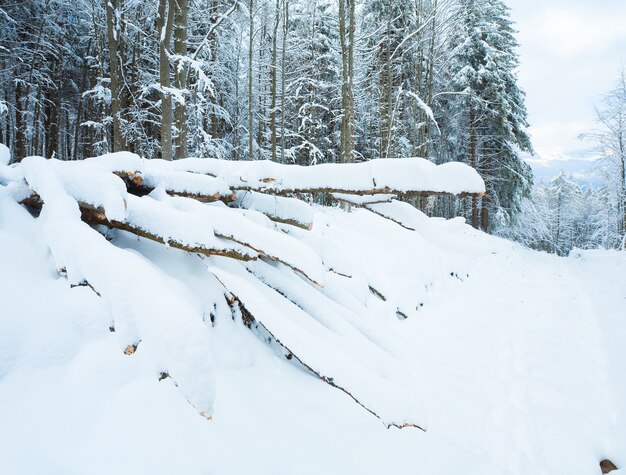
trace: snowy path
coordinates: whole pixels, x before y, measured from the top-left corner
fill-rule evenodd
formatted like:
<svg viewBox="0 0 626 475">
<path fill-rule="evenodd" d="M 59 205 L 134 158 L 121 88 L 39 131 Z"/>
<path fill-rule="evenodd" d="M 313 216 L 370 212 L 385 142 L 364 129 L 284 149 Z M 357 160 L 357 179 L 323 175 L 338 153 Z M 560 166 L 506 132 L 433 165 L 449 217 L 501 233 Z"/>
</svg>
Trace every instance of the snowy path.
<svg viewBox="0 0 626 475">
<path fill-rule="evenodd" d="M 607 360 L 595 297 L 587 287 L 597 274 L 585 275 L 589 270 L 574 259 L 565 259 L 522 251 L 517 248 L 476 258 L 471 276 L 449 301 L 425 310 L 424 322 L 416 323 L 412 334 L 425 336 L 417 341 L 422 356 L 429 360 L 429 377 L 446 383 L 429 387 L 431 437 L 440 430 L 446 434 L 460 432 L 477 442 L 501 473 L 522 474 L 591 473 L 603 457 L 612 456 L 606 443 L 608 424 L 615 402 L 607 385 Z M 608 301 L 607 306 L 626 318 L 626 305 Z M 623 365 L 623 358 L 616 366 Z"/>
</svg>

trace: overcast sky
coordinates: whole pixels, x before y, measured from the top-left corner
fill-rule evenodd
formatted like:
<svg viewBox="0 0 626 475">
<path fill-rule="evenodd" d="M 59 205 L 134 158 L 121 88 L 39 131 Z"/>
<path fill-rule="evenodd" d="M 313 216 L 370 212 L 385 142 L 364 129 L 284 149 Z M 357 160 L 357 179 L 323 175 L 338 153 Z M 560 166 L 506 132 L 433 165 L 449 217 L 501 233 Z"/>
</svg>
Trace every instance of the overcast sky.
<svg viewBox="0 0 626 475">
<path fill-rule="evenodd" d="M 626 64 L 626 0 L 507 0 L 519 34 L 521 64 L 519 74 L 520 84 L 527 94 L 527 103 L 534 146 L 543 163 L 534 163 L 535 170 L 550 160 L 550 170 L 560 166 L 555 160 L 572 160 L 571 164 L 562 164 L 571 169 L 577 159 L 589 157 L 589 145 L 579 141 L 576 136 L 594 126 L 594 105 L 599 104 L 602 94 L 613 88 L 620 67 Z"/>
</svg>

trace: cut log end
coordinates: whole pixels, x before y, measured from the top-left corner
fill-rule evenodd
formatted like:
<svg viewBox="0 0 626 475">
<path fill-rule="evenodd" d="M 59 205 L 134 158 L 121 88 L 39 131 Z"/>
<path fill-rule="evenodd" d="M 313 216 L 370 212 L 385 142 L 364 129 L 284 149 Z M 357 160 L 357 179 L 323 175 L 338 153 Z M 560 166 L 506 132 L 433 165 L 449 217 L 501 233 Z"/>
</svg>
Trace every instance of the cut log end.
<svg viewBox="0 0 626 475">
<path fill-rule="evenodd" d="M 127 345 L 124 351 L 124 354 L 128 356 L 132 355 L 136 352 L 138 345 L 139 344 L 130 344 L 128 345 Z"/>
<path fill-rule="evenodd" d="M 601 473 L 603 474 L 607 474 L 615 470 L 618 470 L 617 466 L 610 460 L 609 459 L 605 459 L 600 462 Z"/>
</svg>

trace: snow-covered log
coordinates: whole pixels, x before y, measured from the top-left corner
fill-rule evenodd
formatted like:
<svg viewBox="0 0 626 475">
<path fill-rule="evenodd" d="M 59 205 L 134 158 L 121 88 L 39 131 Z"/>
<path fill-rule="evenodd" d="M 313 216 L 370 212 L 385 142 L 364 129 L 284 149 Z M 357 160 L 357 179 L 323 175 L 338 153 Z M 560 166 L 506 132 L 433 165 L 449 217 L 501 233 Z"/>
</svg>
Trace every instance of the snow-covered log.
<svg viewBox="0 0 626 475">
<path fill-rule="evenodd" d="M 365 208 L 374 213 L 380 216 L 390 220 L 409 230 L 417 230 L 420 224 L 423 224 L 428 218 L 426 215 L 416 208 L 408 203 L 395 200 L 383 203 L 371 203 L 366 205 Z"/>
<path fill-rule="evenodd" d="M 153 271 L 152 265 L 132 252 L 113 246 L 101 235 L 81 221 L 79 207 L 75 199 L 68 194 L 54 166 L 41 157 L 30 157 L 23 160 L 21 168 L 28 183 L 41 198 L 45 206 L 43 232 L 58 268 L 65 268 L 70 283 L 88 282 L 100 295 L 108 300 L 112 308 L 116 333 L 123 348 L 136 347 L 150 355 L 156 369 L 169 373 L 181 392 L 200 414 L 208 418 L 212 415 L 214 392 L 214 364 L 207 332 L 200 315 L 186 299 L 171 290 L 172 283 Z"/>
<path fill-rule="evenodd" d="M 254 260 L 260 255 L 250 248 L 215 235 L 208 221 L 199 220 L 197 216 L 163 206 L 159 202 L 148 196 L 142 197 L 128 195 L 127 216 L 122 220 L 110 219 L 102 209 L 81 206 L 82 217 L 88 222 L 99 224 L 115 229 L 119 229 L 179 249 L 197 254 L 223 256 L 243 261 Z"/>
<path fill-rule="evenodd" d="M 299 227 L 308 230 L 313 227 L 314 212 L 312 207 L 299 199 L 279 196 L 272 196 L 252 191 L 241 191 L 237 193 L 237 200 L 232 205 L 246 209 L 254 210 L 264 214 L 274 221 Z"/>
<path fill-rule="evenodd" d="M 273 261 L 279 262 L 286 265 L 302 275 L 317 285 L 323 285 L 324 277 L 324 268 L 320 259 L 307 245 L 296 239 L 275 229 L 270 229 L 259 224 L 243 215 L 237 213 L 220 203 L 215 205 L 206 206 L 192 199 L 178 198 L 170 198 L 165 201 L 178 209 L 186 212 L 200 220 L 204 219 L 213 226 L 215 235 L 242 245 Z"/>
<path fill-rule="evenodd" d="M 387 203 L 392 201 L 397 196 L 392 194 L 383 194 L 365 195 L 361 195 L 341 193 L 332 193 L 331 195 L 334 200 L 356 206 L 364 206 L 369 204 L 380 203 Z"/>
<path fill-rule="evenodd" d="M 229 202 L 237 199 L 234 193 L 223 180 L 210 176 L 168 169 L 168 162 L 161 160 L 143 160 L 138 155 L 127 152 L 117 152 L 85 160 L 81 162 L 70 162 L 77 167 L 93 164 L 118 176 L 124 180 L 129 191 L 134 194 L 141 196 L 149 194 L 155 189 L 162 190 L 172 196 L 189 197 L 204 202 L 224 201 Z"/>
<path fill-rule="evenodd" d="M 424 417 L 414 390 L 405 384 L 409 376 L 397 364 L 390 351 L 380 344 L 385 335 L 378 335 L 367 321 L 347 311 L 336 303 L 303 283 L 264 263 L 260 262 L 248 268 L 258 279 L 250 279 L 243 269 L 232 266 L 219 265 L 209 266 L 210 270 L 245 309 L 248 318 L 257 321 L 272 338 L 308 369 L 328 384 L 344 392 L 365 409 L 383 421 L 387 427 L 415 427 L 425 431 Z"/>
<path fill-rule="evenodd" d="M 409 195 L 434 195 L 438 194 L 471 195 L 480 195 L 485 192 L 484 181 L 474 169 L 462 163 L 454 162 L 437 165 L 427 160 L 419 158 L 393 159 L 377 159 L 355 164 L 323 164 L 312 166 L 286 165 L 265 160 L 253 161 L 231 161 L 212 159 L 197 159 L 192 158 L 170 162 L 169 167 L 173 170 L 187 171 L 222 178 L 232 189 L 258 191 L 275 194 L 312 193 L 343 193 L 363 195 L 382 194 Z"/>
<path fill-rule="evenodd" d="M 304 168 L 265 162 L 217 162 L 213 160 L 146 161 L 130 153 L 118 153 L 74 163 L 33 157 L 10 167 L 0 163 L 0 171 L 17 201 L 41 210 L 46 238 L 58 267 L 64 268 L 72 285 L 89 285 L 102 297 L 114 301 L 114 329 L 127 356 L 150 351 L 160 372 L 170 375 L 187 399 L 206 417 L 211 414 L 213 376 L 209 359 L 197 363 L 194 348 L 203 343 L 204 319 L 179 294 L 169 302 L 163 279 L 154 276 L 149 263 L 125 248 L 136 245 L 145 250 L 151 240 L 187 253 L 171 253 L 156 245 L 145 257 L 160 255 L 161 259 L 192 258 L 201 265 L 204 275 L 220 282 L 234 318 L 238 317 L 264 340 L 280 345 L 288 359 L 293 359 L 328 384 L 342 391 L 388 426 L 425 428 L 414 372 L 397 361 L 414 361 L 413 350 L 404 345 L 389 321 L 414 318 L 421 304 L 420 281 L 394 278 L 399 267 L 421 268 L 410 250 L 426 246 L 417 233 L 406 243 L 406 230 L 384 220 L 389 220 L 411 230 L 420 229 L 426 216 L 408 204 L 393 199 L 400 195 L 427 193 L 480 193 L 482 184 L 465 165 L 437 166 L 419 159 L 380 160 L 348 166 L 333 165 Z M 390 243 L 402 237 L 392 248 L 408 258 L 389 267 L 390 257 L 367 255 L 379 239 L 358 226 L 371 220 Z M 297 198 L 301 193 L 330 192 L 333 199 L 360 207 L 349 214 L 338 208 L 311 205 Z M 174 313 L 179 305 L 185 313 L 183 327 L 178 334 L 176 317 L 171 315 L 150 323 L 148 314 Z M 128 232 L 113 234 L 111 244 L 85 222 Z M 153 300 L 140 275 L 146 273 L 159 298 Z M 329 237 L 325 231 L 340 224 L 344 226 L 340 234 Z M 207 376 L 194 383 L 192 373 L 205 370 Z M 190 344 L 190 350 L 176 355 L 175 346 Z M 369 271 L 371 260 L 383 271 Z M 175 336 L 159 341 L 159 333 Z M 125 277 L 112 284 L 112 275 Z M 198 261 L 194 254 L 211 258 Z M 140 302 L 151 300 L 145 309 Z"/>
</svg>

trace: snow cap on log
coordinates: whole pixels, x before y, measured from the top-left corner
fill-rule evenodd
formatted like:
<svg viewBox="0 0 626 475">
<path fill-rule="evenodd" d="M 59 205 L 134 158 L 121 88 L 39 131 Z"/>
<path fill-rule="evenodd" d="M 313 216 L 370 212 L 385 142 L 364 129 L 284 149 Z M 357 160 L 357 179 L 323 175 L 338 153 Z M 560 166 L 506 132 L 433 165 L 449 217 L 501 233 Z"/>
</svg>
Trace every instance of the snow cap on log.
<svg viewBox="0 0 626 475">
<path fill-rule="evenodd" d="M 473 168 L 460 162 L 453 162 L 437 165 L 423 158 L 376 159 L 365 162 L 352 164 L 336 164 L 330 163 L 311 166 L 288 165 L 276 163 L 268 160 L 248 161 L 233 161 L 191 158 L 174 162 L 170 165 L 171 169 L 188 171 L 220 177 L 233 189 L 271 192 L 275 194 L 305 192 L 330 192 L 364 194 L 392 193 L 397 194 L 452 194 L 459 195 L 484 193 L 485 187 L 483 180 Z"/>
</svg>

